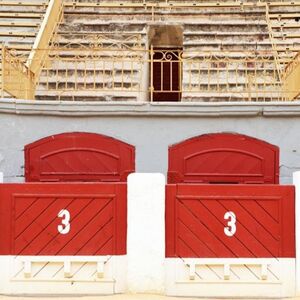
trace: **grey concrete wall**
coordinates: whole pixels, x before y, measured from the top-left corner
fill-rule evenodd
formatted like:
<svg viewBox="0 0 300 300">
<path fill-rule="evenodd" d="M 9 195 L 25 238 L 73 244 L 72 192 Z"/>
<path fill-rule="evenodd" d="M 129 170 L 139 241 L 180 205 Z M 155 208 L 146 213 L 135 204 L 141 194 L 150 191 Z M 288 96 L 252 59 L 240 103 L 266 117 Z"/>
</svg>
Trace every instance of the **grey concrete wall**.
<svg viewBox="0 0 300 300">
<path fill-rule="evenodd" d="M 280 173 L 281 183 L 292 183 L 292 172 L 300 169 L 300 105 L 288 106 L 281 109 L 277 106 L 254 105 L 234 106 L 230 105 L 185 107 L 163 105 L 143 107 L 143 113 L 138 106 L 126 106 L 125 111 L 122 105 L 114 106 L 109 114 L 104 113 L 107 107 L 102 106 L 94 116 L 90 111 L 79 116 L 75 115 L 84 110 L 73 104 L 71 113 L 62 113 L 63 110 L 58 108 L 50 113 L 46 106 L 39 106 L 39 111 L 35 111 L 36 107 L 33 103 L 31 109 L 17 109 L 15 105 L 8 110 L 10 103 L 6 102 L 5 105 L 0 103 L 0 171 L 4 172 L 4 182 L 24 182 L 24 145 L 53 134 L 77 131 L 98 133 L 114 137 L 136 146 L 136 171 L 141 172 L 161 172 L 166 174 L 168 162 L 168 146 L 194 136 L 208 133 L 223 132 L 234 132 L 244 134 L 264 140 L 280 147 Z M 210 108 L 213 113 L 209 112 Z M 44 115 L 40 115 L 44 111 Z"/>
</svg>

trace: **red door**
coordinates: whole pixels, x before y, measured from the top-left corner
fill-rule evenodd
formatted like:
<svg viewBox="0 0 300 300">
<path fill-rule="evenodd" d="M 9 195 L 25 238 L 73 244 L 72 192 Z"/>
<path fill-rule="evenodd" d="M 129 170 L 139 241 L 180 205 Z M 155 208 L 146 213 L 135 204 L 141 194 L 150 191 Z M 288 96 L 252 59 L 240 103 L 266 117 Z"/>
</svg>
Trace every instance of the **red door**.
<svg viewBox="0 0 300 300">
<path fill-rule="evenodd" d="M 64 133 L 47 137 L 25 146 L 25 178 L 27 182 L 64 181 L 62 182 L 79 181 L 84 181 L 93 182 L 98 181 L 113 182 L 126 181 L 128 173 L 129 174 L 135 171 L 135 148 L 132 146 L 116 139 L 102 135 L 90 133 L 76 133 Z"/>
<path fill-rule="evenodd" d="M 168 183 L 234 183 L 259 183 L 278 184 L 279 180 L 279 148 L 266 142 L 245 135 L 226 133 L 219 133 L 215 134 L 209 134 L 195 137 L 169 147 L 169 156 Z"/>
</svg>

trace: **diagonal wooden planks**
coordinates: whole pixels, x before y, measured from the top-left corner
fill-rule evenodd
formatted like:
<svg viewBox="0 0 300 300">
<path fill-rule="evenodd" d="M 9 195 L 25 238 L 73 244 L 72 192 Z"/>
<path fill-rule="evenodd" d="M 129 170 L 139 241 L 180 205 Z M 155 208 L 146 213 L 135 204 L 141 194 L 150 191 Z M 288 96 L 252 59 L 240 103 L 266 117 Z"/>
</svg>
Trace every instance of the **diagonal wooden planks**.
<svg viewBox="0 0 300 300">
<path fill-rule="evenodd" d="M 166 214 L 166 257 L 231 258 L 264 258 L 295 257 L 294 202 L 294 187 L 290 186 L 268 185 L 223 185 L 180 184 L 176 185 L 167 185 Z M 225 214 L 230 215 L 227 219 Z"/>
</svg>

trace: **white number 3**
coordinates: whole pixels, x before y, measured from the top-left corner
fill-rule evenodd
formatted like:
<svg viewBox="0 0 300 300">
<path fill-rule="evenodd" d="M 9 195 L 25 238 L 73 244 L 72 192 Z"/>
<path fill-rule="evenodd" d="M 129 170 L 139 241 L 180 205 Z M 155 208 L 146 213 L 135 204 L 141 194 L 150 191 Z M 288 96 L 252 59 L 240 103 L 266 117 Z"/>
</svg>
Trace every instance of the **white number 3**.
<svg viewBox="0 0 300 300">
<path fill-rule="evenodd" d="M 67 234 L 70 230 L 70 214 L 68 210 L 64 209 L 63 209 L 58 213 L 58 217 L 63 218 L 61 222 L 62 225 L 58 225 L 57 229 L 60 234 Z"/>
<path fill-rule="evenodd" d="M 232 237 L 236 232 L 236 214 L 231 211 L 229 211 L 225 213 L 224 218 L 226 220 L 230 220 L 227 223 L 228 226 L 224 228 L 224 232 L 226 236 Z"/>
</svg>

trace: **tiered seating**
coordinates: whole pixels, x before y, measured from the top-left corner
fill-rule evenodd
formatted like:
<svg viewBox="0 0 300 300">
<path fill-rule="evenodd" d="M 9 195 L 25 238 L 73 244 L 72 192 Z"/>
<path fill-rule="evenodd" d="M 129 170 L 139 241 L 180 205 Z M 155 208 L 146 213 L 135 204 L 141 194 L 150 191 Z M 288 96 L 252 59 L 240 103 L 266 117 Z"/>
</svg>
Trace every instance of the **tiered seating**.
<svg viewBox="0 0 300 300">
<path fill-rule="evenodd" d="M 48 0 L 24 0 L 20 1 L 6 0 L 7 1 L 2 0 L 0 3 L 0 42 L 10 49 L 16 50 L 17 53 L 26 57 L 31 49 L 46 9 L 47 8 Z"/>
<path fill-rule="evenodd" d="M 103 101 L 118 100 L 149 100 L 148 87 L 148 74 L 150 69 L 148 31 L 150 25 L 157 24 L 181 24 L 183 29 L 182 101 L 275 100 L 280 98 L 274 91 L 279 80 L 277 67 L 283 68 L 285 66 L 276 64 L 274 48 L 274 42 L 280 57 L 290 60 L 299 47 L 299 15 L 300 1 L 291 2 L 284 0 L 271 4 L 266 0 L 257 1 L 251 0 L 238 1 L 234 0 L 217 1 L 142 0 L 106 1 L 90 0 L 65 0 L 64 19 L 58 30 L 57 40 L 43 71 L 36 92 L 36 99 L 85 100 Z M 30 50 L 47 3 L 35 0 L 30 1 L 26 0 L 26 5 L 11 1 L 0 2 L 1 13 L 16 13 L 12 19 L 0 19 L 0 36 L 11 48 L 15 48 L 22 54 Z M 263 62 L 250 61 L 238 64 L 246 55 L 263 51 L 270 58 Z M 223 61 L 203 60 L 209 50 L 217 57 L 223 56 Z M 273 39 L 271 39 L 266 16 L 266 5 L 269 5 L 270 19 Z M 8 26 L 9 22 L 13 25 L 11 30 L 1 30 L 1 26 Z M 255 89 L 255 93 L 249 92 L 251 86 Z M 259 93 L 263 88 L 267 93 Z M 8 2 L 12 5 L 1 5 Z"/>
<path fill-rule="evenodd" d="M 39 86 L 36 92 L 36 99 L 59 99 L 63 100 L 108 101 L 116 100 L 129 101 L 135 101 L 140 97 L 142 74 L 146 74 L 142 70 L 144 66 L 143 59 L 147 54 L 141 50 L 146 50 L 147 34 L 146 26 L 148 21 L 143 20 L 143 14 L 131 14 L 131 8 L 122 10 L 121 15 L 119 8 L 98 8 L 98 1 L 65 3 L 64 22 L 60 25 L 57 36 L 57 48 L 55 52 L 62 60 L 56 59 L 51 63 L 51 67 L 42 72 Z M 79 48 L 85 48 L 79 52 L 68 52 L 66 48 Z M 98 50 L 88 50 L 92 47 Z M 136 52 L 131 51 L 132 47 Z M 143 7 L 140 11 L 144 12 Z M 102 50 L 109 49 L 109 51 Z"/>
<path fill-rule="evenodd" d="M 48 4 L 48 0 L 24 0 L 20 1 L 8 0 L 0 0 L 0 40 L 1 48 L 5 47 L 10 50 L 25 63 L 34 43 L 38 31 Z M 0 65 L 0 87 L 2 91 L 2 58 L 1 56 Z M 11 97 L 10 95 L 3 91 L 3 97 Z"/>
<path fill-rule="evenodd" d="M 294 57 L 300 50 L 300 3 L 297 9 L 288 10 L 281 8 L 281 10 L 276 9 L 272 9 L 270 13 L 270 23 L 272 30 L 274 38 L 274 43 L 280 57 L 289 58 Z"/>
<path fill-rule="evenodd" d="M 58 41 L 59 47 L 64 47 L 71 43 L 74 47 L 80 45 L 87 48 L 94 43 L 94 37 L 99 36 L 101 47 L 108 47 L 113 44 L 116 49 L 119 43 L 129 48 L 136 46 L 130 37 L 140 36 L 140 41 L 137 48 L 146 50 L 148 25 L 152 22 L 170 23 L 183 24 L 183 50 L 187 59 L 190 52 L 221 51 L 236 50 L 236 58 L 240 57 L 239 51 L 270 50 L 272 49 L 265 17 L 265 7 L 243 8 L 238 4 L 233 8 L 219 7 L 209 0 L 207 7 L 199 7 L 205 2 L 195 1 L 185 1 L 191 7 L 179 7 L 179 1 L 167 1 L 173 5 L 169 6 L 165 1 L 156 1 L 157 6 L 154 11 L 150 6 L 149 1 L 137 1 L 109 2 L 89 0 L 85 1 L 65 2 L 64 23 L 59 27 Z M 101 56 L 106 62 L 106 68 L 99 64 L 99 70 L 93 70 L 93 61 L 88 62 L 89 68 L 83 61 L 78 63 L 78 57 L 61 63 L 56 62 L 53 70 L 47 70 L 43 72 L 37 94 L 37 99 L 49 99 L 49 97 L 67 100 L 95 100 L 99 101 L 112 100 L 136 100 L 141 97 L 141 93 L 131 90 L 141 90 L 147 86 L 141 86 L 141 80 L 146 73 L 148 62 L 128 64 L 124 67 L 120 62 L 116 63 Z M 184 101 L 195 100 L 199 101 L 224 100 L 235 97 L 221 93 L 222 89 L 228 89 L 228 83 L 224 81 L 224 87 L 219 80 L 217 87 L 215 82 L 207 83 L 211 92 L 184 92 L 182 96 Z M 183 62 L 183 90 L 197 89 L 199 82 L 195 82 L 199 72 L 197 64 L 190 64 Z M 210 68 L 210 70 L 201 70 L 201 78 L 208 78 L 207 71 L 216 81 L 216 74 L 220 75 L 220 70 Z M 189 79 L 189 72 L 195 75 L 192 84 Z M 239 84 L 240 88 L 246 83 L 243 78 Z M 139 51 L 139 58 L 143 57 L 143 53 Z M 240 95 L 238 99 L 242 100 L 245 95 Z M 109 70 L 113 63 L 114 71 Z M 219 3 L 224 6 L 224 1 Z M 112 82 L 110 87 L 108 82 Z"/>
</svg>

